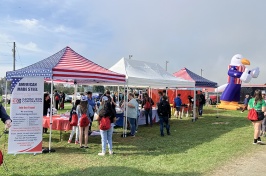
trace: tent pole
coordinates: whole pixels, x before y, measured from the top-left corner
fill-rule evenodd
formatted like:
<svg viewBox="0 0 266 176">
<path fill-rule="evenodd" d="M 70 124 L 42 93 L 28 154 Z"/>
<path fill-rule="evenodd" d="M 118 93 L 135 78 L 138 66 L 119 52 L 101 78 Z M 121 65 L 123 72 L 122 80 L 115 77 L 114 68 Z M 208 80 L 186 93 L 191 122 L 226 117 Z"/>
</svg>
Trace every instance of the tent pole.
<svg viewBox="0 0 266 176">
<path fill-rule="evenodd" d="M 54 98 L 53 93 L 53 77 L 51 80 L 51 97 L 52 97 L 50 105 L 50 128 L 49 143 L 49 153 L 52 152 L 51 147 L 51 143 L 52 131 L 52 127 L 53 119 L 52 121 L 53 110 L 52 112 L 53 108 L 52 110 L 54 102 L 53 99 Z"/>
<path fill-rule="evenodd" d="M 192 121 L 194 121 L 195 123 L 196 117 L 196 112 L 197 114 L 196 109 L 196 86 L 194 86 L 194 97 L 193 110 L 193 117 Z"/>
<path fill-rule="evenodd" d="M 7 109 L 7 79 L 6 79 L 5 92 L 5 109 Z M 11 95 L 12 97 L 12 94 Z M 10 96 L 10 98 L 11 98 L 11 97 Z"/>
</svg>

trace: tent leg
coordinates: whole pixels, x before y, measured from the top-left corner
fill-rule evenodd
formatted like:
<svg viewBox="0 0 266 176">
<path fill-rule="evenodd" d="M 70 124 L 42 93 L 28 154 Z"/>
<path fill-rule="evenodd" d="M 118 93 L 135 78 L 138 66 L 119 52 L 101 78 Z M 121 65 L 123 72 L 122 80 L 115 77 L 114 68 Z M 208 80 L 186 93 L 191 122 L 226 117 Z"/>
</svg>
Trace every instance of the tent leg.
<svg viewBox="0 0 266 176">
<path fill-rule="evenodd" d="M 53 149 L 51 149 L 51 144 L 52 128 L 52 112 L 53 112 L 52 110 L 54 101 L 53 100 L 53 78 L 51 81 L 51 95 L 50 99 L 51 99 L 50 103 L 51 101 L 50 106 L 50 127 L 49 142 L 49 148 L 43 149 L 42 153 L 43 152 L 44 153 L 48 153 L 55 152 L 55 150 Z"/>
</svg>

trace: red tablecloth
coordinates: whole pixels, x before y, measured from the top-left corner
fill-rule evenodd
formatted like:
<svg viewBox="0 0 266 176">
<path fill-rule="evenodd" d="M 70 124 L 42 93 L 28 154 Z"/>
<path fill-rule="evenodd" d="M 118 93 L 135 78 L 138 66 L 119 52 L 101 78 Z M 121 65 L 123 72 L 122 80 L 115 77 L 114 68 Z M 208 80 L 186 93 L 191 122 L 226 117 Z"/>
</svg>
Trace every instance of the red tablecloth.
<svg viewBox="0 0 266 176">
<path fill-rule="evenodd" d="M 52 126 L 52 130 L 56 130 L 65 131 L 72 130 L 72 127 L 70 125 L 69 118 L 63 118 L 58 115 L 53 115 L 55 116 L 52 116 L 53 121 L 51 122 L 53 122 Z M 43 127 L 46 128 L 50 128 L 50 117 L 43 116 Z"/>
</svg>

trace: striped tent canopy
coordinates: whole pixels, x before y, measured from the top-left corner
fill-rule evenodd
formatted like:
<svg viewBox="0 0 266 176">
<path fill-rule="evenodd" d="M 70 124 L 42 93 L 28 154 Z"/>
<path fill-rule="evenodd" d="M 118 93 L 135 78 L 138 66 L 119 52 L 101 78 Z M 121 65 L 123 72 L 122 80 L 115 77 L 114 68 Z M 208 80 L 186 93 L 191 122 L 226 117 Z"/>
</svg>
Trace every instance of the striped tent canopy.
<svg viewBox="0 0 266 176">
<path fill-rule="evenodd" d="M 15 71 L 10 71 L 6 73 L 7 79 L 10 80 L 15 77 L 38 76 L 43 76 L 47 81 L 52 79 L 59 82 L 75 82 L 79 84 L 125 84 L 125 75 L 114 72 L 107 69 L 91 61 L 80 55 L 73 50 L 67 46 L 62 50 L 47 58 L 29 66 L 19 69 Z"/>
<path fill-rule="evenodd" d="M 188 69 L 184 67 L 180 70 L 174 73 L 173 75 L 178 78 L 181 78 L 186 80 L 195 81 L 195 86 L 198 87 L 217 87 L 217 83 L 209 80 L 198 75 Z"/>
</svg>

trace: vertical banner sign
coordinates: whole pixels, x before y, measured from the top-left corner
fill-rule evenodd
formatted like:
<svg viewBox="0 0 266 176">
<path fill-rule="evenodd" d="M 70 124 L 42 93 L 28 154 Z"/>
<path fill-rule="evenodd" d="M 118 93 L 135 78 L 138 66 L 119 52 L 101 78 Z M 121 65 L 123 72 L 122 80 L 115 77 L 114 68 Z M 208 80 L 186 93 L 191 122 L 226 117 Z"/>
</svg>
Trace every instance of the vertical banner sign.
<svg viewBox="0 0 266 176">
<path fill-rule="evenodd" d="M 23 78 L 13 78 L 12 84 L 11 86 L 13 90 L 11 100 L 11 109 L 10 114 L 12 121 L 12 125 L 9 131 L 8 146 L 8 154 L 27 153 L 42 153 L 42 134 L 43 128 L 42 129 L 43 114 L 43 107 L 44 77 L 25 77 Z"/>
</svg>

